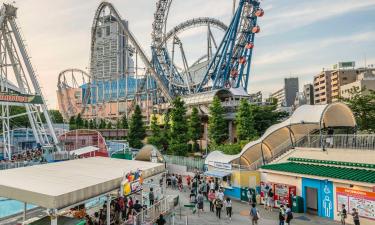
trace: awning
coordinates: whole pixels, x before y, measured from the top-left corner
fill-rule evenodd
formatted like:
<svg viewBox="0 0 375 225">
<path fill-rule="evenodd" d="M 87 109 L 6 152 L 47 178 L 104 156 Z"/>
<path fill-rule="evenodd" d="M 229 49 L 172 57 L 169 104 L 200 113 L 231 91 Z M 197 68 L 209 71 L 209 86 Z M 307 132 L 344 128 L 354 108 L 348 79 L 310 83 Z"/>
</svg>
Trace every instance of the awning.
<svg viewBox="0 0 375 225">
<path fill-rule="evenodd" d="M 62 209 L 87 200 L 110 192 L 120 188 L 120 185 L 124 175 L 129 172 L 138 169 L 142 171 L 142 176 L 145 178 L 162 173 L 165 169 L 164 164 L 130 160 L 116 159 L 104 157 L 90 157 L 92 158 L 79 159 L 20 168 L 5 170 L 0 170 L 0 196 L 39 206 L 44 208 L 57 209 Z"/>
<path fill-rule="evenodd" d="M 204 174 L 207 176 L 222 178 L 227 176 L 231 175 L 231 172 L 221 171 L 216 170 L 212 170 L 210 171 L 206 171 Z"/>
<path fill-rule="evenodd" d="M 79 156 L 80 155 L 81 155 L 92 152 L 99 150 L 99 148 L 94 146 L 88 146 L 81 148 L 68 152 L 72 155 L 74 154 Z"/>
</svg>

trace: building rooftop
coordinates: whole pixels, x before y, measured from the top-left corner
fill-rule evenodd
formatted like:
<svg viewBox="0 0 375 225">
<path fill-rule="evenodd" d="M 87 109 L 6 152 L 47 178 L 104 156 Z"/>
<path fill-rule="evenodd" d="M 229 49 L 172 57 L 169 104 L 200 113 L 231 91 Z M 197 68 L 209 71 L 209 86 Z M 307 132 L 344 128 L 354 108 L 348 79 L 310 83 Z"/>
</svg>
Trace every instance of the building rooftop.
<svg viewBox="0 0 375 225">
<path fill-rule="evenodd" d="M 285 172 L 308 175 L 346 180 L 368 183 L 375 183 L 375 170 L 363 168 L 375 168 L 375 164 L 360 164 L 356 165 L 356 163 L 334 161 L 324 160 L 302 159 L 298 160 L 295 158 L 291 158 L 289 162 L 274 164 L 265 165 L 260 168 L 264 170 L 269 170 Z"/>
</svg>

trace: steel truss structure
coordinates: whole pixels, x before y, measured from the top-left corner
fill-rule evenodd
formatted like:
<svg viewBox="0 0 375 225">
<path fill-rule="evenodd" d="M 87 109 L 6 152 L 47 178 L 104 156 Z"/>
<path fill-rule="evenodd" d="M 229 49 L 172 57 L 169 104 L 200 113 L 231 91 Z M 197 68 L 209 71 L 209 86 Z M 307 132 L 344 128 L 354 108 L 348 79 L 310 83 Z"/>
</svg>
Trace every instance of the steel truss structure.
<svg viewBox="0 0 375 225">
<path fill-rule="evenodd" d="M 1 113 L 3 138 L 5 158 L 11 159 L 12 155 L 10 131 L 11 130 L 10 121 L 13 118 L 21 115 L 10 115 L 10 106 L 15 105 L 26 107 L 26 113 L 33 131 L 33 134 L 37 142 L 42 145 L 49 145 L 58 143 L 48 111 L 47 106 L 42 94 L 35 72 L 33 68 L 18 27 L 16 21 L 16 16 L 17 8 L 9 4 L 3 4 L 0 10 L 0 67 L 1 89 L 1 94 L 6 95 L 19 94 L 23 95 L 40 96 L 42 100 L 42 104 L 35 104 L 1 101 Z M 40 114 L 41 111 L 44 115 L 47 125 L 47 131 L 44 127 Z M 12 80 L 16 81 L 16 85 L 10 85 Z"/>
<path fill-rule="evenodd" d="M 101 25 L 101 20 L 104 16 L 112 18 L 119 24 L 119 34 L 126 37 L 127 47 L 132 49 L 135 54 L 136 68 L 135 74 L 137 74 L 138 55 L 143 66 L 144 78 L 140 84 L 136 84 L 136 91 L 129 107 L 127 103 L 128 95 L 123 99 L 117 99 L 117 101 L 126 101 L 126 115 L 130 114 L 143 96 L 147 96 L 147 105 L 150 98 L 152 103 L 163 108 L 177 96 L 183 96 L 217 89 L 242 87 L 247 90 L 250 73 L 255 34 L 261 29 L 257 25 L 257 18 L 263 16 L 263 11 L 258 0 L 240 0 L 229 26 L 214 18 L 202 17 L 190 19 L 179 24 L 167 32 L 167 24 L 172 0 L 157 0 L 152 29 L 151 58 L 148 58 L 145 52 L 128 27 L 126 23 L 112 4 L 108 2 L 101 2 L 95 13 L 91 34 L 91 48 L 90 63 L 94 59 L 96 38 L 96 34 Z M 200 26 L 207 26 L 207 52 L 189 67 L 188 62 L 182 42 L 178 36 L 183 31 Z M 222 42 L 216 42 L 213 36 L 212 27 L 225 32 Z M 181 54 L 183 70 L 177 67 L 174 62 L 176 45 Z M 191 66 L 197 66 L 203 73 L 194 80 L 190 70 Z M 149 85 L 149 78 L 155 81 L 157 90 Z M 171 53 L 167 47 L 167 41 L 172 42 Z M 129 76 L 129 72 L 125 72 L 124 76 Z M 114 77 L 108 79 L 119 80 Z M 89 72 L 92 76 L 92 67 Z M 68 112 L 69 105 L 65 107 Z"/>
<path fill-rule="evenodd" d="M 152 37 L 152 63 L 157 73 L 166 78 L 169 82 L 168 87 L 174 95 L 183 95 L 217 89 L 235 87 L 233 88 L 243 87 L 246 91 L 250 72 L 251 60 L 254 43 L 255 33 L 258 33 L 260 29 L 257 25 L 257 17 L 263 16 L 263 10 L 259 7 L 260 3 L 255 0 L 241 0 L 233 17 L 229 27 L 226 31 L 225 35 L 216 52 L 211 60 L 212 51 L 208 50 L 207 57 L 209 61 L 209 66 L 205 75 L 202 81 L 198 83 L 192 84 L 187 70 L 185 78 L 178 72 L 173 62 L 173 54 L 174 50 L 172 50 L 172 58 L 169 56 L 166 45 L 167 39 L 174 37 L 176 43 L 181 46 L 181 42 L 176 37 L 176 33 L 187 28 L 203 24 L 211 25 L 215 25 L 222 28 L 227 27 L 219 21 L 209 18 L 200 18 L 189 20 L 177 26 L 167 33 L 165 31 L 169 10 L 172 0 L 159 0 L 156 5 L 156 11 L 154 15 L 154 19 Z M 209 39 L 208 46 L 211 44 Z"/>
</svg>

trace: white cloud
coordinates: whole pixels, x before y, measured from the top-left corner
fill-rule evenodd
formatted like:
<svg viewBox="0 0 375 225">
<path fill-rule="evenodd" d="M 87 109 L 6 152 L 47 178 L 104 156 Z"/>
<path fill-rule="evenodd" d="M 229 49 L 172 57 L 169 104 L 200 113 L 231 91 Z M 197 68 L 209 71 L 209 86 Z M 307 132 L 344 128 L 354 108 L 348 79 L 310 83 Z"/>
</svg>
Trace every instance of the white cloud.
<svg viewBox="0 0 375 225">
<path fill-rule="evenodd" d="M 371 0 L 347 0 L 331 1 L 322 0 L 318 1 L 297 1 L 293 3 L 287 4 L 278 1 L 281 5 L 278 7 L 271 7 L 268 12 L 265 10 L 265 16 L 258 21 L 261 25 L 262 31 L 259 36 L 260 37 L 280 33 L 287 32 L 296 28 L 302 27 L 319 21 L 329 19 L 329 18 L 347 13 L 352 14 L 369 7 L 375 6 L 375 1 Z M 268 9 L 268 2 L 264 0 L 263 6 Z"/>
</svg>

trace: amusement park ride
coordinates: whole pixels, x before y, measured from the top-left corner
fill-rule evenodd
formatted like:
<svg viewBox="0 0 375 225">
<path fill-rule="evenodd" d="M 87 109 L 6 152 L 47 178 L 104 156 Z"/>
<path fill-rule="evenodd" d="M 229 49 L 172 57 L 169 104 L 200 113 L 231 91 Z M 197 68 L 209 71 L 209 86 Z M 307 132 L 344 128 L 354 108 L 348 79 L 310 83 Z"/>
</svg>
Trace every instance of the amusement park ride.
<svg viewBox="0 0 375 225">
<path fill-rule="evenodd" d="M 257 18 L 263 16 L 264 12 L 261 8 L 259 0 L 240 0 L 234 13 L 229 26 L 214 18 L 202 17 L 190 19 L 181 23 L 167 31 L 168 18 L 173 0 L 157 0 L 152 29 L 151 58 L 149 58 L 144 50 L 112 4 L 108 2 L 102 2 L 96 11 L 92 27 L 91 52 L 91 61 L 96 55 L 96 33 L 101 24 L 101 18 L 111 17 L 117 22 L 122 35 L 126 36 L 129 48 L 133 49 L 135 61 L 134 73 L 140 77 L 148 77 L 137 82 L 135 93 L 124 97 L 126 102 L 124 111 L 127 116 L 133 111 L 135 105 L 141 105 L 140 99 L 145 99 L 146 104 L 151 104 L 152 112 L 158 107 L 168 105 L 176 96 L 189 96 L 219 89 L 241 88 L 246 92 L 248 87 L 255 34 L 261 30 L 257 24 Z M 66 80 L 60 78 L 58 88 L 61 99 L 65 99 L 65 105 L 61 107 L 65 118 L 75 115 L 80 111 L 84 118 L 86 113 L 92 108 L 91 118 L 106 115 L 99 115 L 97 111 L 104 111 L 102 103 L 89 101 L 98 94 L 85 91 L 82 95 L 80 104 L 81 110 L 75 109 L 74 105 L 66 93 L 70 85 L 65 85 Z M 189 66 L 180 34 L 185 31 L 198 27 L 207 27 L 207 52 L 197 60 Z M 213 28 L 226 33 L 219 44 L 215 39 L 212 30 Z M 129 77 L 131 73 L 129 68 L 125 68 L 125 74 L 120 74 L 109 79 L 115 80 L 122 76 Z M 109 95 L 118 97 L 120 89 L 115 87 Z M 96 83 L 92 82 L 84 85 L 92 86 L 85 90 L 92 90 Z M 92 70 L 94 65 L 92 61 L 89 76 L 93 82 Z M 176 63 L 176 58 L 180 58 L 182 62 L 180 68 Z M 199 75 L 195 75 L 193 68 L 197 68 L 201 71 Z M 155 85 L 148 85 L 150 78 Z M 180 51 L 180 56 L 176 57 L 178 51 Z M 153 90 L 155 86 L 157 90 Z M 121 115 L 117 114 L 117 118 Z"/>
<path fill-rule="evenodd" d="M 3 143 L 3 151 L 6 158 L 11 158 L 11 132 L 10 119 L 20 116 L 27 115 L 36 141 L 41 145 L 50 145 L 57 144 L 58 141 L 54 131 L 50 117 L 48 113 L 47 106 L 42 94 L 36 75 L 31 63 L 18 27 L 16 21 L 16 12 L 17 8 L 9 4 L 3 4 L 0 10 L 0 74 L 1 90 L 0 94 Z M 26 108 L 26 113 L 15 115 L 10 115 L 10 106 L 22 106 Z M 47 130 L 44 126 L 41 117 L 41 112 L 43 113 L 47 126 Z"/>
<path fill-rule="evenodd" d="M 135 58 L 134 74 L 149 78 L 136 81 L 135 93 L 122 99 L 126 101 L 126 115 L 130 114 L 141 99 L 147 99 L 147 104 L 158 105 L 168 105 L 176 96 L 190 96 L 219 89 L 241 88 L 247 91 L 255 36 L 260 30 L 256 19 L 264 15 L 258 0 L 240 0 L 228 27 L 219 20 L 207 17 L 199 17 L 182 22 L 167 32 L 167 22 L 172 0 L 157 0 L 152 29 L 151 59 L 149 58 L 142 47 L 112 4 L 105 1 L 101 3 L 96 11 L 92 27 L 91 50 L 91 59 L 95 58 L 97 29 L 101 24 L 103 18 L 111 18 L 118 23 L 119 34 L 125 36 L 127 41 L 126 48 L 132 49 L 126 52 L 127 56 Z M 0 44 L 1 110 L 4 150 L 6 157 L 11 157 L 10 140 L 10 119 L 16 116 L 9 114 L 9 106 L 14 105 L 24 106 L 37 142 L 43 145 L 53 145 L 58 143 L 36 75 L 33 69 L 15 20 L 16 16 L 16 8 L 9 4 L 4 4 L 0 12 Z M 100 103 L 92 101 L 94 93 L 90 90 L 95 84 L 92 72 L 92 61 L 89 74 L 79 69 L 67 69 L 59 74 L 58 87 L 58 96 L 64 100 L 60 108 L 64 117 L 68 118 L 79 113 L 83 114 L 90 109 L 94 109 Z M 179 36 L 182 31 L 201 26 L 207 27 L 207 52 L 189 67 L 183 44 Z M 212 27 L 226 33 L 218 45 L 213 35 Z M 71 99 L 77 89 L 81 88 L 86 85 L 78 104 Z M 180 50 L 183 69 L 179 68 L 175 63 L 176 53 Z M 119 81 L 120 75 L 118 75 L 116 84 L 115 93 L 110 93 L 110 96 L 116 96 L 119 103 Z M 43 113 L 46 120 L 49 138 L 42 122 L 39 111 Z M 192 66 L 204 71 L 198 76 L 193 75 Z M 127 72 L 121 76 L 129 76 L 129 65 L 125 65 Z M 99 118 L 98 109 L 92 115 Z M 151 94 L 151 88 L 156 89 L 156 94 Z M 149 85 L 149 80 L 153 81 L 155 86 Z M 16 84 L 12 84 L 12 78 L 15 78 Z M 149 100 L 150 95 L 154 98 Z"/>
</svg>

